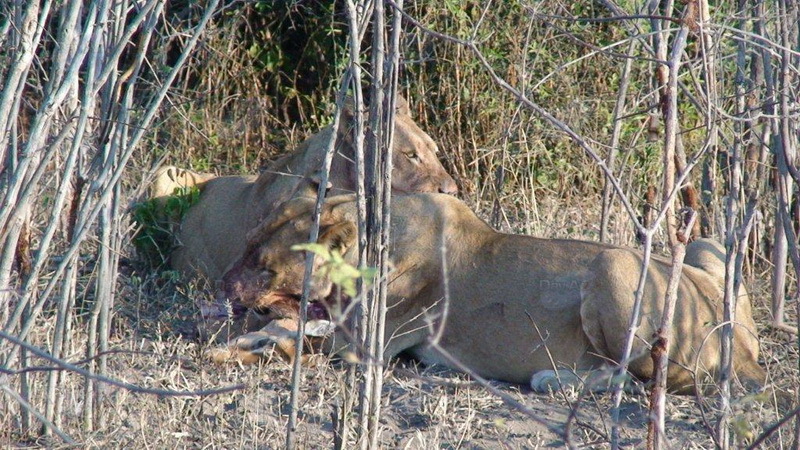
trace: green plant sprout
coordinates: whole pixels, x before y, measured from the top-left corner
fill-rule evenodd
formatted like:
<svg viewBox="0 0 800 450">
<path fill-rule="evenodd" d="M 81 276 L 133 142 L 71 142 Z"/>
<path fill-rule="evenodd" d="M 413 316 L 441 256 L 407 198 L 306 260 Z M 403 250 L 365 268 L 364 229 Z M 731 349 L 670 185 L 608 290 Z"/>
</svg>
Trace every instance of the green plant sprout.
<svg viewBox="0 0 800 450">
<path fill-rule="evenodd" d="M 133 220 L 138 226 L 138 230 L 133 238 L 134 245 L 144 261 L 153 267 L 161 267 L 167 260 L 169 254 L 174 246 L 174 235 L 182 219 L 190 207 L 199 201 L 200 192 L 197 186 L 177 187 L 170 196 L 146 200 L 135 205 L 132 212 Z"/>
<path fill-rule="evenodd" d="M 356 280 L 361 279 L 368 285 L 372 282 L 378 270 L 373 267 L 365 267 L 357 268 L 345 261 L 340 251 L 335 249 L 331 249 L 322 244 L 316 243 L 306 243 L 293 245 L 291 249 L 297 251 L 308 251 L 321 258 L 323 262 L 319 270 L 316 275 L 318 277 L 327 277 L 347 295 L 353 298 L 356 294 Z"/>
</svg>

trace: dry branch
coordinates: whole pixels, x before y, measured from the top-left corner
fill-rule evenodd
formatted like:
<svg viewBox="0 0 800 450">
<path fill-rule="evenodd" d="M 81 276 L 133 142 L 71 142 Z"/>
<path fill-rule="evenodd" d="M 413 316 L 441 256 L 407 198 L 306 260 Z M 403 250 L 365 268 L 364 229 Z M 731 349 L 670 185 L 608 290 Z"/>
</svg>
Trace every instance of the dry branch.
<svg viewBox="0 0 800 450">
<path fill-rule="evenodd" d="M 648 429 L 648 448 L 659 449 L 668 447 L 665 423 L 666 393 L 670 348 L 673 343 L 673 321 L 677 300 L 678 287 L 680 282 L 685 254 L 685 245 L 694 227 L 696 215 L 690 208 L 687 212 L 689 215 L 671 249 L 672 255 L 672 266 L 665 295 L 664 307 L 660 326 L 656 331 L 655 341 L 652 347 L 651 354 L 654 370 L 653 378 L 654 382 L 650 398 L 650 419 Z"/>
<path fill-rule="evenodd" d="M 241 390 L 245 388 L 244 384 L 239 384 L 223 388 L 206 390 L 188 391 L 180 391 L 161 389 L 148 388 L 117 380 L 93 373 L 66 361 L 55 357 L 23 340 L 6 333 L 0 331 L 0 339 L 6 340 L 15 345 L 26 350 L 39 357 L 57 366 L 59 370 L 69 371 L 90 379 L 101 382 L 136 393 L 163 396 L 194 397 L 199 397 L 219 394 Z M 0 370 L 0 372 L 7 376 L 24 372 L 4 369 Z M 26 372 L 36 371 L 35 367 L 23 370 Z M 50 367 L 44 369 L 50 372 L 54 371 L 54 368 Z"/>
<path fill-rule="evenodd" d="M 625 102 L 628 89 L 633 62 L 633 58 L 626 58 L 621 74 L 617 97 L 612 117 L 613 123 L 613 127 L 606 164 L 612 173 L 615 169 L 615 164 L 618 151 L 620 136 L 622 128 L 622 123 L 621 116 L 624 115 Z M 608 179 L 604 179 L 604 184 L 602 196 L 601 219 L 599 237 L 600 242 L 607 242 L 608 223 L 610 218 L 613 199 L 611 189 L 611 183 Z M 629 43 L 628 52 L 632 56 L 635 50 L 637 41 L 633 40 Z"/>
<path fill-rule="evenodd" d="M 92 306 L 96 313 L 89 327 L 88 357 L 108 349 L 109 323 L 117 279 L 117 262 L 124 236 L 121 180 L 127 164 L 159 110 L 161 102 L 216 9 L 217 0 L 210 1 L 184 47 L 179 49 L 172 67 L 163 74 L 147 74 L 164 80 L 147 100 L 135 104 L 140 71 L 151 48 L 149 43 L 164 6 L 164 0 L 147 0 L 128 12 L 128 2 L 84 2 L 76 0 L 55 4 L 46 1 L 39 11 L 37 2 L 28 2 L 25 11 L 20 10 L 23 1 L 7 6 L 10 16 L 22 21 L 9 30 L 11 40 L 19 39 L 20 45 L 13 48 L 14 66 L 4 74 L 0 120 L 0 150 L 4 180 L 2 191 L 4 204 L 10 205 L 0 212 L 0 285 L 10 286 L 15 248 L 27 217 L 46 217 L 37 241 L 38 247 L 29 270 L 17 273 L 16 285 L 20 290 L 2 292 L 5 308 L 14 308 L 3 317 L 1 352 L 5 372 L 15 373 L 22 353 L 22 371 L 29 367 L 27 353 L 39 354 L 31 348 L 20 351 L 50 304 L 55 312 L 55 325 L 48 338 L 51 347 L 48 356 L 55 362 L 72 351 L 76 304 L 86 286 L 77 286 L 85 260 L 80 255 L 90 253 L 96 236 L 100 242 L 98 271 L 93 278 L 95 295 Z M 44 400 L 45 432 L 58 432 L 64 395 L 59 388 L 66 381 L 61 370 L 50 370 Z M 105 356 L 100 356 L 98 368 L 80 369 L 87 380 L 84 423 L 89 430 L 94 422 L 101 424 L 105 414 L 99 414 L 99 390 L 92 394 L 92 381 L 115 382 L 104 376 Z M 57 235 L 61 214 L 69 201 L 68 242 L 60 242 Z M 122 76 L 117 70 L 134 34 L 139 33 L 138 47 L 125 56 L 130 67 Z M 26 141 L 18 132 L 19 124 L 9 118 L 23 117 Z M 19 373 L 24 393 L 28 388 L 27 372 Z M 20 115 L 20 104 L 35 107 Z M 73 186 L 74 180 L 81 184 L 88 179 L 87 189 Z M 74 371 L 75 367 L 61 361 L 64 368 Z M 122 385 L 134 391 L 142 388 Z M 62 251 L 57 260 L 50 256 Z"/>
<path fill-rule="evenodd" d="M 296 448 L 297 417 L 302 368 L 302 357 L 304 339 L 300 338 L 295 340 L 295 355 L 292 374 L 289 419 L 287 423 L 286 444 L 287 450 Z M 327 146 L 323 166 L 320 170 L 320 181 L 313 216 L 313 221 L 308 242 L 318 242 L 321 214 L 328 183 L 330 169 L 334 155 L 337 132 L 333 132 Z M 304 336 L 305 324 L 307 317 L 307 311 L 313 273 L 314 254 L 307 250 L 302 294 L 300 303 L 297 336 Z M 345 75 L 337 96 L 334 118 L 331 126 L 333 130 L 338 130 L 340 121 L 343 114 L 347 89 L 349 85 L 349 77 Z"/>
<path fill-rule="evenodd" d="M 25 400 L 25 398 L 16 392 L 12 390 L 4 380 L 0 380 L 0 388 L 27 411 L 34 415 L 46 428 L 52 430 L 57 435 L 66 443 L 72 445 L 77 445 L 77 442 L 52 423 L 46 416 L 38 411 L 35 407 Z"/>
<path fill-rule="evenodd" d="M 346 1 L 349 30 L 348 46 L 349 50 L 349 69 L 353 100 L 353 140 L 355 148 L 356 176 L 356 196 L 358 228 L 358 263 L 361 268 L 367 264 L 366 250 L 367 246 L 366 226 L 365 163 L 364 146 L 365 148 L 364 107 L 360 54 L 361 50 L 361 42 L 366 31 L 370 12 L 362 0 L 357 6 L 353 0 Z M 347 369 L 346 381 L 338 410 L 338 422 L 335 430 L 336 438 L 335 448 L 340 449 L 346 448 L 351 430 L 357 429 L 353 410 L 356 398 L 356 389 L 358 377 L 358 365 L 350 364 Z M 357 301 L 352 304 L 353 311 L 348 319 L 345 313 L 345 318 L 352 326 L 356 336 L 361 336 L 362 302 Z M 362 299 L 366 296 L 363 281 L 358 279 L 358 297 Z M 356 355 L 354 341 L 349 344 L 349 351 Z"/>
</svg>

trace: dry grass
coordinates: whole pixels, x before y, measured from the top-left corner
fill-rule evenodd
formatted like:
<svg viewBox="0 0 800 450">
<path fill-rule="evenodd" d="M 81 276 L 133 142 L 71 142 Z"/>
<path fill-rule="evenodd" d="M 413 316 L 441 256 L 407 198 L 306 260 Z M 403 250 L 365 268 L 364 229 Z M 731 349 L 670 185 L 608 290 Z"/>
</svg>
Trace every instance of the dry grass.
<svg viewBox="0 0 800 450">
<path fill-rule="evenodd" d="M 243 382 L 244 390 L 205 397 L 158 397 L 102 386 L 103 418 L 90 433 L 82 429 L 80 413 L 83 396 L 83 378 L 64 373 L 62 409 L 57 425 L 84 446 L 155 448 L 281 448 L 288 414 L 290 367 L 280 359 L 253 366 L 215 366 L 202 359 L 203 345 L 193 340 L 194 299 L 202 294 L 170 273 L 140 275 L 132 267 L 123 267 L 113 332 L 114 353 L 110 355 L 109 373 L 112 377 L 145 387 L 189 391 L 223 387 Z M 386 448 L 562 448 L 563 439 L 527 418 L 461 374 L 434 367 L 419 367 L 412 361 L 392 362 L 385 384 L 381 444 Z M 299 448 L 327 448 L 333 444 L 332 414 L 344 384 L 342 364 L 326 362 L 306 371 L 302 387 Z M 766 279 L 750 283 L 761 331 L 764 365 L 768 368 L 774 385 L 793 393 L 798 390 L 797 345 L 785 335 L 767 330 L 768 316 Z M 592 238 L 595 224 L 592 205 L 568 208 L 556 202 L 541 202 L 533 223 L 513 223 L 515 229 L 531 228 L 536 235 Z M 668 434 L 673 448 L 711 448 L 713 444 L 696 401 L 691 398 L 670 395 L 667 413 Z M 596 394 L 582 398 L 577 419 L 572 425 L 574 443 L 591 447 L 606 447 L 610 423 L 610 395 Z M 556 426 L 563 426 L 580 395 L 574 390 L 546 395 L 532 393 L 525 387 L 496 382 L 496 386 Z M 622 443 L 631 447 L 643 447 L 646 434 L 647 397 L 626 394 L 622 412 Z M 743 437 L 755 435 L 778 417 L 774 405 L 738 396 L 734 422 L 741 427 Z M 19 408 L 12 402 L 0 410 L 0 430 L 0 442 L 0 446 L 57 447 L 60 441 L 50 437 L 33 440 L 34 434 L 19 434 Z M 71 336 L 72 349 L 81 349 L 85 340 L 78 320 Z M 46 374 L 34 374 L 32 391 L 42 396 L 46 389 Z M 52 318 L 44 318 L 34 343 L 48 335 Z M 785 449 L 791 439 L 786 430 L 770 446 Z M 714 419 L 713 398 L 705 402 L 708 418 Z M 83 356 L 73 351 L 67 359 L 75 361 Z"/>
</svg>

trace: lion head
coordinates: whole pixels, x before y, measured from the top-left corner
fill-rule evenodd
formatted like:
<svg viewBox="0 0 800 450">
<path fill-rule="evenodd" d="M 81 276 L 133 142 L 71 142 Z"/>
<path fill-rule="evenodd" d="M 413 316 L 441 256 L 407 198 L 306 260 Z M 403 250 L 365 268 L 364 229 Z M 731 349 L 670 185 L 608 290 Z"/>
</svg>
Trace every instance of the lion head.
<svg viewBox="0 0 800 450">
<path fill-rule="evenodd" d="M 411 117 L 408 102 L 401 96 L 397 96 L 392 151 L 392 190 L 396 193 L 429 192 L 454 195 L 458 193 L 458 188 L 454 180 L 445 170 L 438 158 L 439 150 L 435 142 Z M 339 136 L 346 142 L 340 151 L 341 158 L 335 159 L 332 173 L 351 173 L 347 184 L 338 187 L 354 191 L 356 183 L 354 170 L 345 170 L 336 164 L 352 164 L 355 159 L 355 148 L 352 130 L 355 113 L 352 100 L 348 100 L 344 109 L 344 115 L 339 128 Z M 364 114 L 365 126 L 369 125 L 369 116 Z"/>
<path fill-rule="evenodd" d="M 294 244 L 306 243 L 309 239 L 308 232 L 312 225 L 315 198 L 302 196 L 288 201 L 248 234 L 248 244 L 242 257 L 233 264 L 223 277 L 221 295 L 237 306 L 250 308 L 271 319 L 297 318 L 299 314 L 299 301 L 303 291 L 305 252 L 292 250 Z M 352 201 L 353 195 L 336 196 L 326 203 L 321 216 L 318 243 L 343 255 L 355 245 L 357 231 L 354 222 L 342 218 L 335 206 L 341 203 Z M 326 305 L 334 301 L 334 286 L 327 277 L 313 277 L 311 282 L 309 318 L 321 318 L 327 315 Z M 313 265 L 316 274 L 323 261 L 315 255 Z"/>
</svg>

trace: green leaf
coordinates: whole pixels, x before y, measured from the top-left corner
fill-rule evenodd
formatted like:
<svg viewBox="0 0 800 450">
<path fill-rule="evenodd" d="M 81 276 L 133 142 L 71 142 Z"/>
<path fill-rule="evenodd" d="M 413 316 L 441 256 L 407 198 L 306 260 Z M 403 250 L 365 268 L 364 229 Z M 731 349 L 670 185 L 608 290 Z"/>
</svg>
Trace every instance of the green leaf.
<svg viewBox="0 0 800 450">
<path fill-rule="evenodd" d="M 361 274 L 361 278 L 365 280 L 366 282 L 371 283 L 372 283 L 374 279 L 377 274 L 377 268 L 373 267 L 363 267 L 359 269 Z"/>
<path fill-rule="evenodd" d="M 321 258 L 326 261 L 330 261 L 332 257 L 331 253 L 328 247 L 322 244 L 316 243 L 306 243 L 304 244 L 297 244 L 292 246 L 291 249 L 297 251 L 308 251 L 313 253 Z"/>
<path fill-rule="evenodd" d="M 337 286 L 347 295 L 351 297 L 357 295 L 356 284 L 357 279 L 363 279 L 366 283 L 370 283 L 375 276 L 377 270 L 374 268 L 364 267 L 359 269 L 346 262 L 339 251 L 330 249 L 325 245 L 317 243 L 305 243 L 291 246 L 291 249 L 297 251 L 308 251 L 321 258 L 323 262 L 315 276 L 318 277 L 327 277 L 331 282 Z"/>
</svg>

